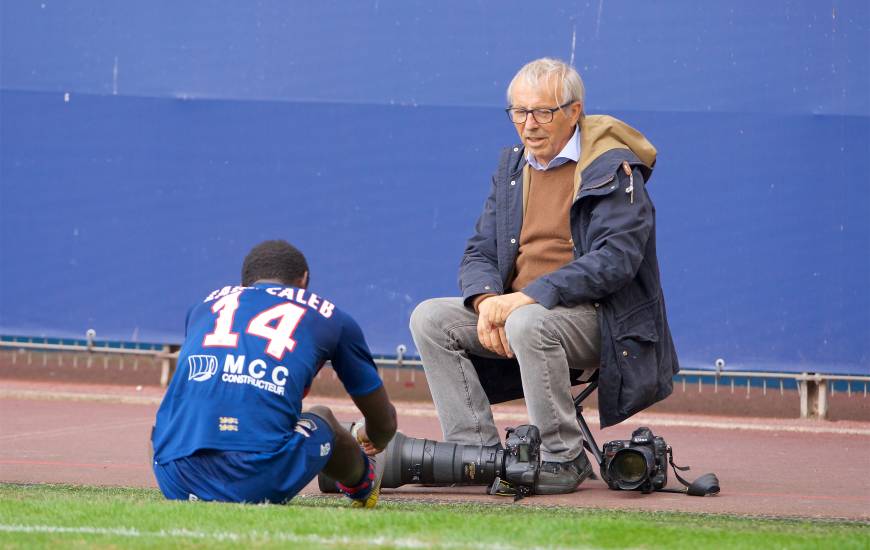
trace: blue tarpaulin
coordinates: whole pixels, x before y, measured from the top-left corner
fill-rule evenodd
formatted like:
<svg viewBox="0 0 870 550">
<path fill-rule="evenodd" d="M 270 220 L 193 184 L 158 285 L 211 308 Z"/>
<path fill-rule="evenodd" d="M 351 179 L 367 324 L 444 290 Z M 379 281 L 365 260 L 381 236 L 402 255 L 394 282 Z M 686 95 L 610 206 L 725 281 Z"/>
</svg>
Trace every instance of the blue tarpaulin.
<svg viewBox="0 0 870 550">
<path fill-rule="evenodd" d="M 660 151 L 650 190 L 657 207 L 660 264 L 673 332 L 683 366 L 709 365 L 720 356 L 733 368 L 870 374 L 870 179 L 865 164 L 870 155 L 870 4 L 863 0 L 827 2 L 536 2 L 463 2 L 377 1 L 368 3 L 259 1 L 255 3 L 46 1 L 7 0 L 0 10 L 0 334 L 79 338 L 91 327 L 102 337 L 121 341 L 180 342 L 186 308 L 219 286 L 236 283 L 243 254 L 261 239 L 284 238 L 298 245 L 310 259 L 313 288 L 358 318 L 375 353 L 394 354 L 397 344 L 413 345 L 407 326 L 411 311 L 423 298 L 457 294 L 456 273 L 462 250 L 485 198 L 500 148 L 518 141 L 503 111 L 507 83 L 522 63 L 547 54 L 573 62 L 587 83 L 587 112 L 613 114 L 644 132 Z"/>
</svg>

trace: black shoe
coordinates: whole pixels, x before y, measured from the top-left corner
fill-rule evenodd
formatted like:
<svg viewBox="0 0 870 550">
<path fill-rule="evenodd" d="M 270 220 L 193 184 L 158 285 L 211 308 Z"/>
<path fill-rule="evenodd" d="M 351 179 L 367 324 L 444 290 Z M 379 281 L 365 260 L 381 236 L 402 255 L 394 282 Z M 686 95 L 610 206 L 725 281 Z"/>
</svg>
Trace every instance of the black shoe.
<svg viewBox="0 0 870 550">
<path fill-rule="evenodd" d="M 542 462 L 538 480 L 535 489 L 535 494 L 562 494 L 574 492 L 583 481 L 592 475 L 592 466 L 582 450 L 579 456 L 569 462 Z"/>
</svg>

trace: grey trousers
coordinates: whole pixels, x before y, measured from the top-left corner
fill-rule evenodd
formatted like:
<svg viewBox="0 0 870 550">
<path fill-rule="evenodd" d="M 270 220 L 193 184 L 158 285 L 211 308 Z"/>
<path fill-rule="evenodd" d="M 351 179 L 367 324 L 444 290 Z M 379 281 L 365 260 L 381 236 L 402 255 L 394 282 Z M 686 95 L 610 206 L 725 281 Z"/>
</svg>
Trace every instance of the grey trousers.
<svg viewBox="0 0 870 550">
<path fill-rule="evenodd" d="M 582 452 L 582 435 L 577 421 L 570 388 L 569 369 L 593 369 L 598 367 L 600 354 L 600 336 L 596 309 L 589 303 L 569 308 L 558 306 L 549 310 L 537 303 L 517 308 L 508 318 L 505 328 L 509 344 L 519 363 L 529 420 L 540 429 L 542 438 L 542 460 L 563 462 L 573 460 Z M 477 315 L 464 306 L 461 298 L 436 298 L 421 302 L 412 313 L 410 326 L 415 343 L 423 362 L 425 372 L 446 441 L 478 445 L 494 445 L 500 441 L 490 404 L 468 355 L 498 357 L 481 346 L 477 334 Z"/>
</svg>

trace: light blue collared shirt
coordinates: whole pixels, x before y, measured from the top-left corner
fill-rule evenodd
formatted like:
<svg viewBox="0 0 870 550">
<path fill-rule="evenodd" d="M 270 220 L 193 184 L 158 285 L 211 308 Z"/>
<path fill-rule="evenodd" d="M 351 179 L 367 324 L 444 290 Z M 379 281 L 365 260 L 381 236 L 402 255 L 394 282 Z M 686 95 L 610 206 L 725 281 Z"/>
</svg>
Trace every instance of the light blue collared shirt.
<svg viewBox="0 0 870 550">
<path fill-rule="evenodd" d="M 527 151 L 526 155 L 526 159 L 529 165 L 533 168 L 540 171 L 545 171 L 562 165 L 569 161 L 578 162 L 580 157 L 580 144 L 579 127 L 576 127 L 573 136 L 559 153 L 545 166 L 541 165 L 536 159 L 532 153 Z"/>
</svg>

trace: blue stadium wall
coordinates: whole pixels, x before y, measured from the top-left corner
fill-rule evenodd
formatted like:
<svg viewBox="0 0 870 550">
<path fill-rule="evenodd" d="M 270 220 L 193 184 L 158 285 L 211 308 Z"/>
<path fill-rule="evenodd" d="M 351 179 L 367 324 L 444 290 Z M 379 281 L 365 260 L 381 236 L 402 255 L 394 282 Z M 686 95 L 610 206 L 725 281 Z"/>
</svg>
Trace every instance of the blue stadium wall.
<svg viewBox="0 0 870 550">
<path fill-rule="evenodd" d="M 870 365 L 870 2 L 856 1 L 603 2 L 434 2 L 383 0 L 370 2 L 42 1 L 4 0 L 0 5 L 0 334 L 76 338 L 93 327 L 101 338 L 139 342 L 180 342 L 187 307 L 218 286 L 237 282 L 241 259 L 252 245 L 266 238 L 284 238 L 299 245 L 310 258 L 313 287 L 358 318 L 375 353 L 391 355 L 399 344 L 413 345 L 406 325 L 415 304 L 429 297 L 456 294 L 456 272 L 465 242 L 482 205 L 500 148 L 518 141 L 503 112 L 505 86 L 520 64 L 545 54 L 573 61 L 587 82 L 587 113 L 610 113 L 641 129 L 661 151 L 649 189 L 657 205 L 660 260 L 673 330 L 683 366 L 702 367 L 722 356 L 730 367 L 782 371 L 869 372 Z"/>
</svg>

